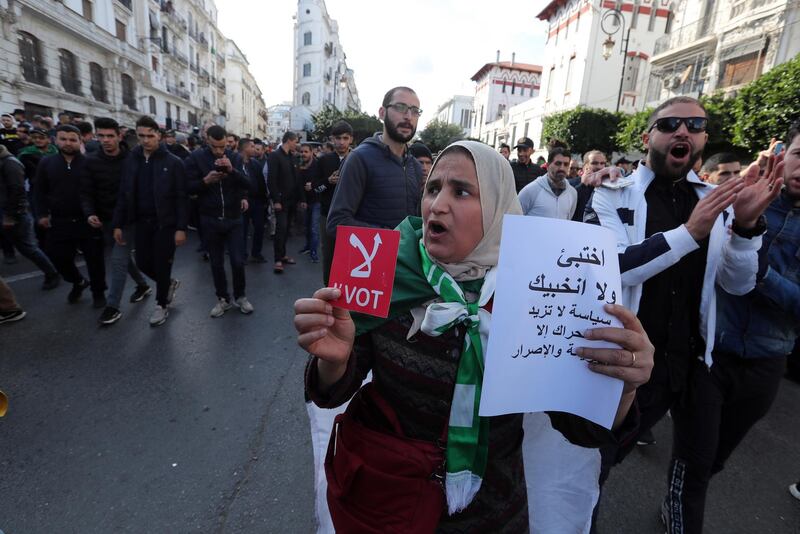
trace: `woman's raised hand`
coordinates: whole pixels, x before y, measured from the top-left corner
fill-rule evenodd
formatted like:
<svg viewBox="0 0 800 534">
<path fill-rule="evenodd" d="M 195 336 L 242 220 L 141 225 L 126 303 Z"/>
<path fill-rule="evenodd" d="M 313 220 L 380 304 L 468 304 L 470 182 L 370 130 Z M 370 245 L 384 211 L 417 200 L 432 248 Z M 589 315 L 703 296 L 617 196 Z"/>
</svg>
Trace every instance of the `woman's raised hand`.
<svg viewBox="0 0 800 534">
<path fill-rule="evenodd" d="M 323 288 L 316 291 L 312 298 L 297 299 L 294 306 L 295 315 L 294 322 L 295 327 L 298 332 L 298 344 L 305 350 L 330 364 L 342 366 L 346 364 L 352 351 L 355 337 L 355 325 L 348 311 L 331 305 L 330 301 L 335 300 L 341 296 L 341 290 L 334 288 Z"/>
</svg>

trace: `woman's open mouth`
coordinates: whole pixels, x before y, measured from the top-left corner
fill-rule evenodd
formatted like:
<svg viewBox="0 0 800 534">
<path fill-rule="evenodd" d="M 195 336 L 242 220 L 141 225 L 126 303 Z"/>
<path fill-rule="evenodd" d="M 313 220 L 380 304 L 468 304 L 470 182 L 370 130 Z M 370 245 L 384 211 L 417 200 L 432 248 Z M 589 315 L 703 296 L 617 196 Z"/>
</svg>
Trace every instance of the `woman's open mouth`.
<svg viewBox="0 0 800 534">
<path fill-rule="evenodd" d="M 428 232 L 431 237 L 439 237 L 446 233 L 448 229 L 446 226 L 436 221 L 429 221 L 427 225 Z"/>
</svg>

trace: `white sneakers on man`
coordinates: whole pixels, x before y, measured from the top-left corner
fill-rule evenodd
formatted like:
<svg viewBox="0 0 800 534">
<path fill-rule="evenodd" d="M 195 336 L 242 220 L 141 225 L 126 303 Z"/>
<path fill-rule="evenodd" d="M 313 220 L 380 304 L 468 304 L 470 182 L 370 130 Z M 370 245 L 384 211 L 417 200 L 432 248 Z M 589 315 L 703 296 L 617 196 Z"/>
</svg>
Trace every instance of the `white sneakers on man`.
<svg viewBox="0 0 800 534">
<path fill-rule="evenodd" d="M 165 323 L 169 313 L 167 307 L 156 305 L 155 309 L 150 318 L 150 326 L 158 326 Z"/>
<path fill-rule="evenodd" d="M 222 316 L 228 310 L 232 307 L 231 303 L 227 299 L 219 297 L 217 302 L 215 306 L 211 309 L 210 316 L 213 318 L 217 318 Z"/>
<path fill-rule="evenodd" d="M 241 296 L 235 300 L 234 305 L 238 307 L 241 313 L 245 314 L 249 314 L 253 312 L 254 308 L 250 302 L 249 302 L 245 296 Z"/>
</svg>

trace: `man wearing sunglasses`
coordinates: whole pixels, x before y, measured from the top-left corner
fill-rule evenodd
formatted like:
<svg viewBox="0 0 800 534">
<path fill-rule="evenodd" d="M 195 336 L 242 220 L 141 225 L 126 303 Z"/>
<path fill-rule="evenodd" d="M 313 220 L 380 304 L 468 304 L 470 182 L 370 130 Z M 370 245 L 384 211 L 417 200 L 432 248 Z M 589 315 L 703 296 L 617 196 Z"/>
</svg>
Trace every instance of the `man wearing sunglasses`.
<svg viewBox="0 0 800 534">
<path fill-rule="evenodd" d="M 333 197 L 327 222 L 327 232 L 333 236 L 340 225 L 393 228 L 409 215 L 420 215 L 420 208 L 422 185 L 422 167 L 408 149 L 408 144 L 414 137 L 421 112 L 416 92 L 407 87 L 395 87 L 385 94 L 378 116 L 384 123 L 384 130 L 365 140 L 344 162 L 340 170 L 339 182 Z"/>
<path fill-rule="evenodd" d="M 623 304 L 636 312 L 655 348 L 655 365 L 649 382 L 637 391 L 637 402 L 641 414 L 640 433 L 649 430 L 670 410 L 674 413 L 681 409 L 680 399 L 687 391 L 687 384 L 695 365 L 711 366 L 714 343 L 716 308 L 715 285 L 734 295 L 744 295 L 755 287 L 761 236 L 767 228 L 761 214 L 780 191 L 772 178 L 746 182 L 741 178 L 734 178 L 717 187 L 705 185 L 691 169 L 702 153 L 708 137 L 706 111 L 696 99 L 681 96 L 670 99 L 654 109 L 642 138 L 647 150 L 646 159 L 632 176 L 634 184 L 618 190 L 599 186 L 587 208 L 586 220 L 609 228 L 616 233 L 623 290 Z M 693 468 L 684 460 L 673 460 L 670 472 L 670 497 L 667 513 L 668 532 L 682 532 L 684 511 L 680 497 L 687 471 Z M 606 450 L 604 464 L 621 459 L 631 449 L 632 441 L 611 454 Z"/>
</svg>

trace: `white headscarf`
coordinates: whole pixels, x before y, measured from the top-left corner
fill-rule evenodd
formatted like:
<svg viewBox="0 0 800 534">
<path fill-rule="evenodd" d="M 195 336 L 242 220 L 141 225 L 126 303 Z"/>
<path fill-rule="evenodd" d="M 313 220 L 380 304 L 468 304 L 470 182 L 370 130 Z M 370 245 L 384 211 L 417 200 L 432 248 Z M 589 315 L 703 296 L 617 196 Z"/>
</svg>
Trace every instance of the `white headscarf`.
<svg viewBox="0 0 800 534">
<path fill-rule="evenodd" d="M 438 264 L 457 281 L 469 281 L 483 278 L 488 270 L 497 265 L 498 260 L 503 216 L 507 214 L 522 215 L 522 209 L 517 196 L 512 168 L 506 159 L 491 147 L 483 143 L 475 141 L 459 141 L 450 145 L 439 154 L 430 171 L 429 178 L 434 174 L 437 164 L 443 156 L 457 146 L 462 147 L 469 151 L 475 164 L 479 187 L 484 235 L 482 239 L 465 259 L 456 263 L 444 263 L 432 258 Z"/>
</svg>

